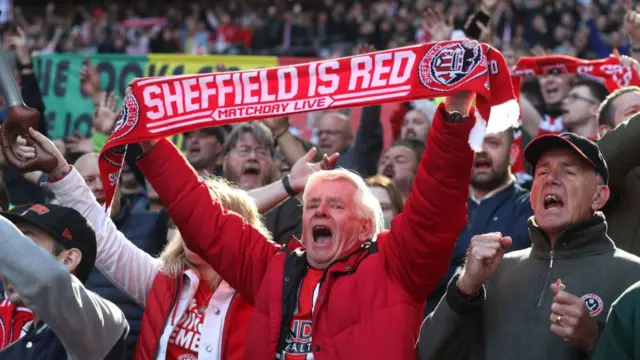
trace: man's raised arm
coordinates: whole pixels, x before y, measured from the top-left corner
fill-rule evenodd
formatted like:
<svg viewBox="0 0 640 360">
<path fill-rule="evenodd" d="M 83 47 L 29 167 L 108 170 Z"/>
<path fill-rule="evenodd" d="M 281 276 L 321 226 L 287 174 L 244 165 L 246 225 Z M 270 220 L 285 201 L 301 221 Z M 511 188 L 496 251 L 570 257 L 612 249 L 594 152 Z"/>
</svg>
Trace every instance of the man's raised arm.
<svg viewBox="0 0 640 360">
<path fill-rule="evenodd" d="M 436 112 L 424 152 L 413 184 L 413 188 L 402 213 L 393 219 L 387 241 L 380 241 L 381 252 L 385 255 L 388 272 L 418 301 L 425 301 L 446 272 L 453 250 L 455 241 L 467 220 L 466 208 L 472 163 L 474 155 L 468 142 L 470 132 L 475 123 L 475 109 L 470 108 L 475 94 L 466 92 L 448 97 Z"/>
</svg>

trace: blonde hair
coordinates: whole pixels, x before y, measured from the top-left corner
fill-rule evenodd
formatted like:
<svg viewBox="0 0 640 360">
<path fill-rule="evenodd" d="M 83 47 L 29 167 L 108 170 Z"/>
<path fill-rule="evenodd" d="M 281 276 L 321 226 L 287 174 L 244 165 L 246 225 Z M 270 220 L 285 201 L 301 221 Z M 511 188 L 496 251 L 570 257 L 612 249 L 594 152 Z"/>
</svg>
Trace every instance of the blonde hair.
<svg viewBox="0 0 640 360">
<path fill-rule="evenodd" d="M 238 188 L 225 179 L 218 177 L 208 176 L 204 179 L 212 198 L 216 199 L 221 205 L 226 210 L 237 214 L 243 218 L 246 223 L 252 226 L 266 238 L 271 240 L 271 235 L 267 228 L 254 200 L 244 191 Z M 171 238 L 159 257 L 162 263 L 162 268 L 165 273 L 170 276 L 176 278 L 182 275 L 186 268 L 192 268 L 196 266 L 187 259 L 184 242 L 178 231 L 172 238 Z"/>
<path fill-rule="evenodd" d="M 307 201 L 308 196 L 311 189 L 318 184 L 326 181 L 345 180 L 351 183 L 357 188 L 353 200 L 356 206 L 360 219 L 370 219 L 373 225 L 371 234 L 369 234 L 369 238 L 374 238 L 381 232 L 384 226 L 384 220 L 381 206 L 378 200 L 362 178 L 357 174 L 351 171 L 341 168 L 330 170 L 323 170 L 315 172 L 308 178 L 303 197 L 303 204 Z"/>
</svg>

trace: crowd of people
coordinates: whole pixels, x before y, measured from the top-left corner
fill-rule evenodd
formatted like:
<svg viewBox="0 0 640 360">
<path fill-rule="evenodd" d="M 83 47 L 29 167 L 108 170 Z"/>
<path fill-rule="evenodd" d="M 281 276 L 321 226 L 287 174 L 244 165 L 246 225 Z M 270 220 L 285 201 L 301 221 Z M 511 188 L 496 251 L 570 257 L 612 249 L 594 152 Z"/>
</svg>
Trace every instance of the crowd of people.
<svg viewBox="0 0 640 360">
<path fill-rule="evenodd" d="M 355 1 L 333 0 L 299 2 L 243 0 L 222 3 L 137 1 L 132 3 L 114 1 L 105 6 L 94 6 L 90 3 L 64 5 L 52 2 L 46 7 L 15 7 L 14 24 L 24 27 L 31 45 L 41 53 L 61 52 L 142 54 L 149 53 L 226 54 L 264 54 L 284 56 L 327 57 L 349 54 L 354 45 L 365 43 L 374 44 L 378 50 L 431 41 L 452 32 L 460 33 L 468 17 L 481 5 L 481 1 L 454 0 L 450 1 L 428 0 L 409 1 L 403 0 Z M 494 8 L 492 25 L 485 32 L 495 46 L 510 46 L 518 54 L 548 51 L 586 58 L 599 58 L 607 56 L 612 48 L 618 48 L 624 55 L 628 52 L 621 21 L 626 5 L 626 0 L 607 1 L 493 0 L 488 4 Z M 435 32 L 431 32 L 434 22 L 427 12 L 430 8 L 442 19 Z"/>
<path fill-rule="evenodd" d="M 385 146 L 380 104 L 364 107 L 356 132 L 343 112 L 325 111 L 314 114 L 315 145 L 292 134 L 286 116 L 186 132 L 183 150 L 166 138 L 129 145 L 117 192 L 108 213 L 95 142 L 110 135 L 122 117 L 117 97 L 101 88 L 96 69 L 87 61 L 80 74 L 82 91 L 94 101 L 92 138 L 49 139 L 45 118 L 3 147 L 1 166 L 0 203 L 0 359 L 361 359 L 577 359 L 637 359 L 636 317 L 640 290 L 640 87 L 630 86 L 611 91 L 600 79 L 585 75 L 552 72 L 527 78 L 520 91 L 521 127 L 486 135 L 478 153 L 471 150 L 468 139 L 477 121 L 473 92 L 461 91 L 445 98 L 408 104 L 393 143 Z M 43 13 L 15 8 L 14 24 L 3 27 L 5 51 L 13 57 L 24 103 L 44 114 L 44 105 L 33 65 L 35 55 L 52 52 L 276 54 L 333 57 L 371 50 L 357 45 L 368 43 L 379 49 L 469 37 L 494 45 L 511 65 L 522 55 L 564 54 L 586 59 L 605 58 L 617 49 L 622 63 L 640 76 L 640 16 L 624 1 L 401 1 L 349 2 L 328 0 L 311 4 L 276 1 L 267 6 L 249 1 L 220 4 L 111 4 L 106 8 L 77 7 L 73 11 L 50 4 Z M 4 121 L 12 121 L 5 103 Z M 23 172 L 25 162 L 36 164 Z"/>
</svg>

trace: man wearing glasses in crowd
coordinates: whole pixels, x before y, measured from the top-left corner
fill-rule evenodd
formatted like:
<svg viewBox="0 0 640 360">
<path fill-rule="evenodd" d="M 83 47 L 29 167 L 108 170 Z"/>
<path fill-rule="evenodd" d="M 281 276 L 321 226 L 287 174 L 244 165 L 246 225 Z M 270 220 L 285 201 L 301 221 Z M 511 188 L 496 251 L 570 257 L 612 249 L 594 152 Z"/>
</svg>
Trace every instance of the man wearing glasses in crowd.
<svg viewBox="0 0 640 360">
<path fill-rule="evenodd" d="M 594 141 L 599 138 L 599 127 L 597 115 L 601 103 L 608 96 L 608 90 L 603 84 L 597 81 L 589 79 L 581 79 L 574 84 L 562 103 L 563 117 L 563 125 L 570 131 Z"/>
</svg>

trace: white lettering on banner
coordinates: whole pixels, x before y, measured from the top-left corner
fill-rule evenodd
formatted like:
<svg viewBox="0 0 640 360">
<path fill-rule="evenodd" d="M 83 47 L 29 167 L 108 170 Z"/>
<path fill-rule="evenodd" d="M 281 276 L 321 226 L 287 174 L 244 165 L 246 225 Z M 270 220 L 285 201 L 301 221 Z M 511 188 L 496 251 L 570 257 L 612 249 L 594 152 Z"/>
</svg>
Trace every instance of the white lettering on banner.
<svg viewBox="0 0 640 360">
<path fill-rule="evenodd" d="M 378 53 L 373 56 L 373 61 L 370 55 L 359 57 L 351 58 L 351 76 L 349 82 L 348 90 L 351 91 L 357 88 L 359 79 L 361 79 L 359 88 L 364 89 L 372 87 L 382 87 L 390 85 L 397 85 L 405 83 L 409 78 L 414 68 L 416 57 L 413 51 L 403 50 L 405 51 L 398 51 L 393 53 L 393 67 L 382 66 L 383 61 L 390 59 L 392 53 Z M 374 61 L 376 65 L 373 75 L 373 82 L 371 73 Z M 384 79 L 381 77 L 388 74 L 388 78 Z"/>
<path fill-rule="evenodd" d="M 182 82 L 183 87 L 184 85 L 184 90 L 185 110 L 188 112 L 198 110 L 199 106 L 193 103 L 193 100 L 199 97 L 199 91 L 193 91 L 192 86 L 197 84 L 197 80 L 194 78 L 190 79 L 187 79 Z"/>
<path fill-rule="evenodd" d="M 219 108 L 213 111 L 212 116 L 214 120 L 220 121 L 224 120 L 248 118 L 265 114 L 274 115 L 272 116 L 282 115 L 294 112 L 302 112 L 322 110 L 328 107 L 334 100 L 330 97 L 317 97 L 300 100 L 258 105 L 252 105 L 235 107 Z"/>
<path fill-rule="evenodd" d="M 278 78 L 278 95 L 277 100 L 287 100 L 291 99 L 297 95 L 298 91 L 298 80 L 297 71 L 295 67 L 289 67 L 287 68 L 279 68 L 277 72 Z M 290 78 L 289 84 L 291 85 L 291 89 L 287 92 L 286 88 L 287 83 L 286 79 L 288 75 Z"/>
<path fill-rule="evenodd" d="M 621 73 L 623 68 L 621 65 L 603 64 L 600 68 L 601 71 L 608 75 L 612 75 L 614 74 Z"/>
<path fill-rule="evenodd" d="M 577 67 L 577 73 L 591 73 L 593 70 L 593 66 L 591 65 L 581 65 Z"/>
<path fill-rule="evenodd" d="M 496 61 L 495 60 L 491 60 L 490 62 L 489 60 L 489 68 L 491 75 L 497 75 L 499 72 L 498 66 Z"/>
<path fill-rule="evenodd" d="M 378 87 L 387 86 L 388 80 L 382 79 L 382 76 L 391 72 L 391 66 L 385 66 L 384 62 L 392 59 L 392 53 L 383 53 L 376 56 L 375 57 L 376 64 L 374 68 L 373 76 L 371 84 L 372 87 Z"/>
<path fill-rule="evenodd" d="M 259 102 L 259 96 L 253 95 L 253 92 L 260 89 L 259 82 L 252 83 L 251 80 L 253 78 L 258 78 L 258 72 L 254 71 L 249 71 L 242 74 L 242 82 L 245 84 L 244 89 L 244 103 L 255 103 Z"/>
<path fill-rule="evenodd" d="M 213 76 L 205 76 L 200 78 L 199 77 L 199 81 L 201 96 L 201 100 L 202 108 L 208 108 L 209 101 L 209 97 L 216 94 L 216 89 L 207 86 L 215 81 Z M 198 110 L 200 109 L 195 109 Z"/>
<path fill-rule="evenodd" d="M 309 66 L 310 82 L 308 92 L 308 96 L 311 97 L 316 95 L 316 91 L 322 95 L 327 95 L 336 91 L 339 86 L 340 77 L 336 74 L 330 74 L 326 72 L 328 68 L 336 70 L 339 69 L 339 62 L 335 61 L 328 61 L 319 64 L 317 63 L 311 63 Z M 322 82 L 330 82 L 329 86 L 323 84 L 318 86 L 318 79 Z"/>
<path fill-rule="evenodd" d="M 274 116 L 325 109 L 332 104 L 339 106 L 349 106 L 367 101 L 385 99 L 390 101 L 407 95 L 411 85 L 409 81 L 415 69 L 416 55 L 411 49 L 356 56 L 344 61 L 333 60 L 311 63 L 302 67 L 291 66 L 279 68 L 172 78 L 165 82 L 152 82 L 142 85 L 142 95 L 146 117 L 151 121 L 146 124 L 155 133 L 179 127 L 179 121 L 203 122 L 210 116 L 214 121 L 240 119 L 258 116 Z M 340 88 L 348 90 L 347 94 L 333 95 Z M 299 76 L 305 76 L 305 82 L 301 84 Z M 350 72 L 349 76 L 340 76 Z"/>
</svg>

